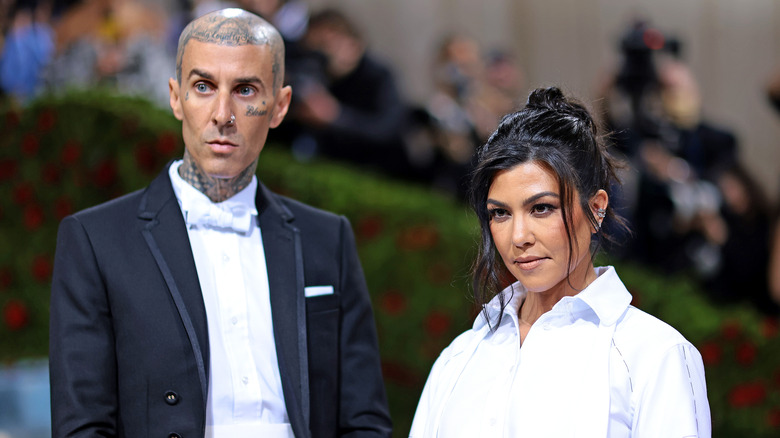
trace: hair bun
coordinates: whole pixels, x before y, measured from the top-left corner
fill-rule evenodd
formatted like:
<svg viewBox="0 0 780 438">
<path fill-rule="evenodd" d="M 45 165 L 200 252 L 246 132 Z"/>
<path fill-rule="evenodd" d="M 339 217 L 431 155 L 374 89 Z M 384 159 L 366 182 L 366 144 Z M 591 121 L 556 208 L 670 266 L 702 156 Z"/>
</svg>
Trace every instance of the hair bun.
<svg viewBox="0 0 780 438">
<path fill-rule="evenodd" d="M 529 108 L 542 109 L 559 109 L 562 107 L 568 105 L 566 99 L 560 89 L 556 87 L 549 87 L 547 88 L 537 88 L 530 94 L 527 101 L 527 105 Z"/>
</svg>

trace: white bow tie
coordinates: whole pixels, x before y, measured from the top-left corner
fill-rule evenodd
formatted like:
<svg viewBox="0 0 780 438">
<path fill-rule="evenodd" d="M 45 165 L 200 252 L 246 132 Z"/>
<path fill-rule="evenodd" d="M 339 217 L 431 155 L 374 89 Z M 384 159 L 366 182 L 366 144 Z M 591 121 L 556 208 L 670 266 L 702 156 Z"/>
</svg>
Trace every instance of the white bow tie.
<svg viewBox="0 0 780 438">
<path fill-rule="evenodd" d="M 232 230 L 246 235 L 252 225 L 253 216 L 257 213 L 255 209 L 250 207 L 243 203 L 228 200 L 217 204 L 202 199 L 192 200 L 187 207 L 186 223 L 190 226 L 207 227 Z"/>
</svg>

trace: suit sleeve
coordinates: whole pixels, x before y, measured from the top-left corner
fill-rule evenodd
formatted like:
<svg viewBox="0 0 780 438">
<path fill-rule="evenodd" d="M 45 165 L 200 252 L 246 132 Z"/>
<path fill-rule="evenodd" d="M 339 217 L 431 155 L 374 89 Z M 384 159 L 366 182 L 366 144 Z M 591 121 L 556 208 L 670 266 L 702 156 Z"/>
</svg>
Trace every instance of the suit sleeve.
<svg viewBox="0 0 780 438">
<path fill-rule="evenodd" d="M 369 296 L 362 269 L 359 260 L 351 228 L 347 219 L 341 218 L 341 239 L 342 251 L 341 276 L 343 307 L 342 329 L 340 336 L 341 363 L 340 376 L 340 413 L 339 424 L 341 437 L 391 437 L 391 425 L 381 371 L 380 360 L 376 330 Z"/>
<path fill-rule="evenodd" d="M 99 271 L 97 260 L 86 231 L 77 218 L 71 216 L 61 222 L 58 234 L 52 283 L 50 310 L 50 346 L 49 350 L 51 393 L 52 437 L 75 437 L 116 436 L 117 393 L 116 362 L 111 317 L 105 285 Z"/>
<path fill-rule="evenodd" d="M 669 349 L 661 359 L 659 368 L 654 380 L 648 383 L 642 394 L 637 407 L 632 428 L 636 438 L 650 437 L 711 438 L 711 424 L 710 411 L 706 393 L 706 386 L 702 358 L 698 351 L 690 344 L 681 344 Z"/>
</svg>

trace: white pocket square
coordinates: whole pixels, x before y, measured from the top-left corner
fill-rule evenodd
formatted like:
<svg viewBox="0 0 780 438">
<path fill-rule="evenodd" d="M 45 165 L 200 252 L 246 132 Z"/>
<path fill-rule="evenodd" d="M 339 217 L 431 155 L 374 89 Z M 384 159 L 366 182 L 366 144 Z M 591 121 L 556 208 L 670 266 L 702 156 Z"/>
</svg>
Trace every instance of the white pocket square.
<svg viewBox="0 0 780 438">
<path fill-rule="evenodd" d="M 305 287 L 304 294 L 305 292 L 305 297 L 312 297 L 324 295 L 332 295 L 334 292 L 334 288 L 330 284 L 326 286 L 313 286 Z"/>
</svg>

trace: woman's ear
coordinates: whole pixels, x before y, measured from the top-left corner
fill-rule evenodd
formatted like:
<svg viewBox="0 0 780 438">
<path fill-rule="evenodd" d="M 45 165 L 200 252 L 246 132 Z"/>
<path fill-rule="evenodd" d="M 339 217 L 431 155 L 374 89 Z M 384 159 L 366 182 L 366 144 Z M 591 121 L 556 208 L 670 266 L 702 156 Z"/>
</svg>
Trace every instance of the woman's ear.
<svg viewBox="0 0 780 438">
<path fill-rule="evenodd" d="M 609 197 L 607 193 L 604 189 L 599 189 L 594 196 L 590 199 L 589 204 L 591 208 L 592 213 L 596 219 L 598 224 L 595 231 L 596 232 L 600 229 L 603 221 L 606 216 L 606 212 L 609 202 Z"/>
</svg>

